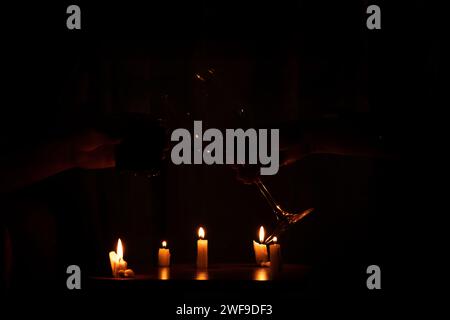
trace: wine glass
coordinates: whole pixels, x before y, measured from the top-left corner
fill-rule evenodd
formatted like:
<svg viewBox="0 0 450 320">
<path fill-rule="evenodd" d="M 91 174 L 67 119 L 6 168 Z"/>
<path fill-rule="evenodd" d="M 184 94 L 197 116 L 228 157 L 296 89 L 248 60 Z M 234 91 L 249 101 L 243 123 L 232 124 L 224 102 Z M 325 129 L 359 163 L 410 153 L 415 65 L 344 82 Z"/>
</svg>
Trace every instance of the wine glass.
<svg viewBox="0 0 450 320">
<path fill-rule="evenodd" d="M 292 226 L 300 221 L 314 210 L 314 207 L 297 213 L 292 213 L 282 208 L 278 202 L 273 197 L 261 179 L 262 178 L 258 178 L 254 181 L 254 185 L 256 186 L 268 203 L 272 210 L 276 220 L 275 227 L 266 239 L 265 242 L 267 244 L 271 243 L 275 237 L 278 237 Z M 198 70 L 194 75 L 194 79 L 200 84 L 204 85 L 204 91 L 206 94 L 213 85 L 215 90 L 221 92 L 227 92 L 226 86 L 219 76 L 220 72 L 216 72 L 218 68 L 216 67 L 210 67 L 203 70 Z M 246 103 L 239 101 L 233 101 L 227 97 L 230 104 L 230 108 L 235 111 L 235 119 L 238 126 L 244 129 L 254 127 L 255 122 L 254 115 L 245 107 Z"/>
<path fill-rule="evenodd" d="M 258 177 L 254 183 L 267 201 L 271 208 L 277 220 L 276 225 L 274 229 L 269 235 L 264 242 L 267 244 L 271 243 L 276 236 L 277 238 L 291 226 L 295 224 L 312 212 L 315 208 L 310 208 L 306 210 L 302 211 L 298 213 L 291 213 L 285 210 L 276 202 L 267 188 L 260 178 Z"/>
</svg>

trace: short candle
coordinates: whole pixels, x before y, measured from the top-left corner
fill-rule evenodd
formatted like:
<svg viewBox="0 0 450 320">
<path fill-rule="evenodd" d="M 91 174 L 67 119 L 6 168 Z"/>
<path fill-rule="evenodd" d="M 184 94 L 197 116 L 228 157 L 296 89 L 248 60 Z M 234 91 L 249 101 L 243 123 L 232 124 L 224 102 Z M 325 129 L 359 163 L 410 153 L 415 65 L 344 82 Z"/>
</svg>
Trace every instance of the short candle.
<svg viewBox="0 0 450 320">
<path fill-rule="evenodd" d="M 267 265 L 268 259 L 268 255 L 267 248 L 266 244 L 264 244 L 265 233 L 264 228 L 262 225 L 259 230 L 259 238 L 260 244 L 255 241 L 253 241 L 253 246 L 257 265 L 263 266 Z"/>
<path fill-rule="evenodd" d="M 123 258 L 123 251 L 124 253 L 122 242 L 120 238 L 118 240 L 116 252 L 112 250 L 109 254 L 110 261 L 112 272 L 113 277 L 134 277 L 134 273 L 132 269 L 127 269 L 127 263 Z"/>
<path fill-rule="evenodd" d="M 281 257 L 280 244 L 277 243 L 277 237 L 273 237 L 272 244 L 271 243 L 269 247 L 270 255 L 270 264 L 271 272 L 276 273 L 280 271 L 281 267 Z"/>
<path fill-rule="evenodd" d="M 167 243 L 166 241 L 162 241 L 162 247 L 159 249 L 158 254 L 158 265 L 161 267 L 166 267 L 170 266 L 170 251 L 167 247 Z"/>
</svg>

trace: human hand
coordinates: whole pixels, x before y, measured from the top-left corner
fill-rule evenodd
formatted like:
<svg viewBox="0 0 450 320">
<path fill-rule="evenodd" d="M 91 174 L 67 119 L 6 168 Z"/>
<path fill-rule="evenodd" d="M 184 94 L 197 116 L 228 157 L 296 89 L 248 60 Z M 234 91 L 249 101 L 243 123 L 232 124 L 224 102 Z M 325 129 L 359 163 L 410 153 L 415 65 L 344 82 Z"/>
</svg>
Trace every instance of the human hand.
<svg viewBox="0 0 450 320">
<path fill-rule="evenodd" d="M 294 145 L 284 146 L 279 150 L 280 163 L 280 167 L 290 165 L 308 155 L 307 148 L 305 148 L 303 144 L 298 144 Z M 250 184 L 254 183 L 258 181 L 260 175 L 261 165 L 257 164 L 249 165 L 248 163 L 243 165 L 233 165 L 232 167 L 235 171 L 237 180 L 245 184 Z"/>
<path fill-rule="evenodd" d="M 122 139 L 112 138 L 104 133 L 92 129 L 88 129 L 77 134 L 69 138 L 69 144 L 72 166 L 85 169 L 97 169 L 110 168 L 115 166 L 115 146 L 120 143 Z"/>
</svg>

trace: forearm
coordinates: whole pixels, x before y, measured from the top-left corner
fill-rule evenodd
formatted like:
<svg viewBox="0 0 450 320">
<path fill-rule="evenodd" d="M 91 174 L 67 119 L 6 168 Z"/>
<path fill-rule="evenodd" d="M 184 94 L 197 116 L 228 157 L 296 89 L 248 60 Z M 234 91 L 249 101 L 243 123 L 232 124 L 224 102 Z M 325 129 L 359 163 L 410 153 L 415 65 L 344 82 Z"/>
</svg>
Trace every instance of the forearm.
<svg viewBox="0 0 450 320">
<path fill-rule="evenodd" d="M 36 147 L 22 150 L 5 156 L 0 159 L 0 193 L 14 191 L 74 167 L 72 151 L 70 145 L 62 140 L 42 144 Z"/>
<path fill-rule="evenodd" d="M 383 141 L 383 136 L 375 134 L 377 133 L 355 128 L 331 127 L 333 128 L 324 128 L 306 133 L 305 140 L 309 147 L 309 154 L 330 154 L 354 156 L 375 157 L 383 157 L 388 156 L 387 150 L 384 148 Z"/>
<path fill-rule="evenodd" d="M 392 139 L 383 128 L 380 127 L 372 120 L 354 118 L 350 119 L 332 118 L 334 119 L 322 119 L 300 123 L 292 124 L 281 129 L 281 152 L 282 164 L 288 164 L 296 161 L 308 155 L 315 154 L 329 154 L 383 158 L 396 158 L 398 155 L 392 143 Z"/>
</svg>

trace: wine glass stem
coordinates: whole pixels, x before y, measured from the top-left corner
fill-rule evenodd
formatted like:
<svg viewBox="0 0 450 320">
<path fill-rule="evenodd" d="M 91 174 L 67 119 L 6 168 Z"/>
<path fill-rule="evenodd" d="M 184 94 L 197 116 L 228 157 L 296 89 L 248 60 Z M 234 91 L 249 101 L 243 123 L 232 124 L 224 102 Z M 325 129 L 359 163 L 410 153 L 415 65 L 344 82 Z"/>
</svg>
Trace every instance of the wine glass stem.
<svg viewBox="0 0 450 320">
<path fill-rule="evenodd" d="M 255 182 L 256 185 L 261 193 L 267 201 L 271 207 L 275 214 L 278 219 L 280 220 L 284 218 L 284 215 L 282 210 L 270 193 L 260 178 L 258 178 Z"/>
</svg>

